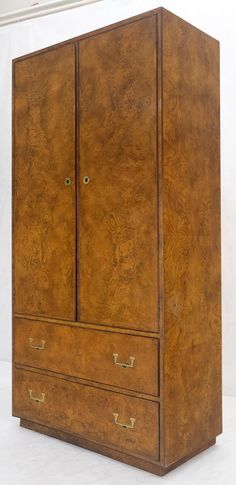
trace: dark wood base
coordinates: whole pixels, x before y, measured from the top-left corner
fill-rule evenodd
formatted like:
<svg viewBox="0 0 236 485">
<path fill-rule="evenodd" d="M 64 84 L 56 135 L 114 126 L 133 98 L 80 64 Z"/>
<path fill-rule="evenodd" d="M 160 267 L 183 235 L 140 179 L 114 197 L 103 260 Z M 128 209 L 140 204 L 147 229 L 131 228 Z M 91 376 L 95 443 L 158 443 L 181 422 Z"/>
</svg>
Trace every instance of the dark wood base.
<svg viewBox="0 0 236 485">
<path fill-rule="evenodd" d="M 109 457 L 152 473 L 157 475 L 162 476 L 188 460 L 216 443 L 216 437 L 199 449 L 188 455 L 182 459 L 168 466 L 163 466 L 159 463 L 157 463 L 124 453 L 101 444 L 95 443 L 87 440 L 75 435 L 58 430 L 50 428 L 46 426 L 23 419 L 20 419 L 20 425 L 25 428 L 62 440 L 69 443 L 74 444 L 87 449 L 104 455 Z"/>
</svg>

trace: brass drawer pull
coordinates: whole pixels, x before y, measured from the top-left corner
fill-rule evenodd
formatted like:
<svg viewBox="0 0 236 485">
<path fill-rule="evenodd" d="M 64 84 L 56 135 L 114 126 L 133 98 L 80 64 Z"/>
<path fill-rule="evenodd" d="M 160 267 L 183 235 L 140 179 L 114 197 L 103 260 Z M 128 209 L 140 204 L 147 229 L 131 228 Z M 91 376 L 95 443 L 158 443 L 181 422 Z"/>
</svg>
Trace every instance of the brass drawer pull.
<svg viewBox="0 0 236 485">
<path fill-rule="evenodd" d="M 46 341 L 45 340 L 41 340 L 41 344 L 33 344 L 33 339 L 31 338 L 29 338 L 30 346 L 31 347 L 37 350 L 43 350 L 45 349 L 45 345 Z"/>
<path fill-rule="evenodd" d="M 135 357 L 131 356 L 129 357 L 130 359 L 130 364 L 126 363 L 124 363 L 118 362 L 118 354 L 114 353 L 113 352 L 113 356 L 114 362 L 115 364 L 120 366 L 124 368 L 132 368 L 134 367 Z"/>
<path fill-rule="evenodd" d="M 120 416 L 116 413 L 113 413 L 114 417 L 114 421 L 116 425 L 120 426 L 125 429 L 134 429 L 135 422 L 135 418 L 130 418 L 130 424 L 128 424 L 120 423 L 118 420 L 118 416 Z"/>
<path fill-rule="evenodd" d="M 41 397 L 34 397 L 33 395 L 33 391 L 30 389 L 28 390 L 29 392 L 30 399 L 38 403 L 44 403 L 45 401 L 45 393 L 41 393 Z"/>
</svg>

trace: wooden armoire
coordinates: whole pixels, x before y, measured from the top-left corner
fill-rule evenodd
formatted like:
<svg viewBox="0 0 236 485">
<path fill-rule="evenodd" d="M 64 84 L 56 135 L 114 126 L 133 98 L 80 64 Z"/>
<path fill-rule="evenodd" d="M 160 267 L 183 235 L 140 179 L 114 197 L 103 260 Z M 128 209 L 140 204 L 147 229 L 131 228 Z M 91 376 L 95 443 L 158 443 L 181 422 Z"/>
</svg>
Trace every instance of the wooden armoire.
<svg viewBox="0 0 236 485">
<path fill-rule="evenodd" d="M 13 412 L 19 418 L 22 426 L 81 446 L 157 474 L 162 475 L 213 444 L 221 430 L 221 344 L 219 102 L 219 45 L 217 41 L 163 8 L 158 8 L 20 58 L 13 60 Z"/>
</svg>

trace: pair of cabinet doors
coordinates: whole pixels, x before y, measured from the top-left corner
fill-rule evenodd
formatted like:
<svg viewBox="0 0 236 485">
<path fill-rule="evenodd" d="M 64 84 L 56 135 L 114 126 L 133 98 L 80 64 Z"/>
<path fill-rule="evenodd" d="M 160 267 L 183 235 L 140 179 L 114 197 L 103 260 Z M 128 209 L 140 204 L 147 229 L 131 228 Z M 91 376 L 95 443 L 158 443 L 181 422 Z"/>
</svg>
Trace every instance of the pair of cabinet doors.
<svg viewBox="0 0 236 485">
<path fill-rule="evenodd" d="M 158 229 L 157 204 L 157 142 L 156 23 L 154 16 L 119 28 L 82 39 L 77 43 L 66 43 L 15 63 L 14 83 L 14 261 L 15 313 L 43 316 L 71 321 L 98 323 L 157 332 L 158 322 L 158 288 L 157 261 Z"/>
</svg>

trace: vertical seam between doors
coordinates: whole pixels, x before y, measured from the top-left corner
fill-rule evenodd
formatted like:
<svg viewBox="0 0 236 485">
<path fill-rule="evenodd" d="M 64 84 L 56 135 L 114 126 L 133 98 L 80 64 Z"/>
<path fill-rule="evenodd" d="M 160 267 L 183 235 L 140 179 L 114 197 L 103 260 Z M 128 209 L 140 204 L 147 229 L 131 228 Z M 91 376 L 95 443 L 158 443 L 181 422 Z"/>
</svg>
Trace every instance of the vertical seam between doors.
<svg viewBox="0 0 236 485">
<path fill-rule="evenodd" d="M 79 253 L 79 192 L 78 188 L 79 182 L 79 42 L 76 42 L 75 45 L 75 234 L 75 265 L 76 269 L 75 278 L 75 320 L 79 322 L 79 317 L 80 313 L 79 308 Z"/>
</svg>

